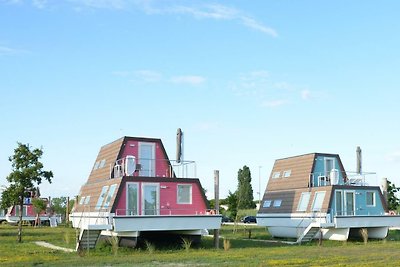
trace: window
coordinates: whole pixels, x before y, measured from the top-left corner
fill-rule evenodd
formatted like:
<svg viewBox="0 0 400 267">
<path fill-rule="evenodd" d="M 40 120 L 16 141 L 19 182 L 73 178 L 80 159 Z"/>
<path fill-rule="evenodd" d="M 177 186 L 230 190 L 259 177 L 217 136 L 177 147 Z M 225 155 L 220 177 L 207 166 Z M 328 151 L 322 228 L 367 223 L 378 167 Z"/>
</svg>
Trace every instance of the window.
<svg viewBox="0 0 400 267">
<path fill-rule="evenodd" d="M 85 198 L 86 197 L 81 197 L 79 204 L 82 205 L 84 204 Z"/>
<path fill-rule="evenodd" d="M 177 203 L 180 204 L 192 204 L 192 185 L 177 185 Z"/>
<path fill-rule="evenodd" d="M 309 192 L 303 192 L 301 195 L 299 203 L 297 209 L 297 211 L 306 211 L 307 209 L 310 198 L 311 193 Z"/>
<path fill-rule="evenodd" d="M 87 205 L 88 205 L 90 200 L 90 196 L 87 196 L 85 199 L 85 200 L 84 204 Z"/>
<path fill-rule="evenodd" d="M 335 191 L 335 198 L 336 210 L 336 214 L 339 215 L 343 215 L 343 196 L 342 191 Z"/>
<path fill-rule="evenodd" d="M 114 184 L 110 186 L 105 202 L 103 206 L 103 208 L 108 208 L 110 204 L 112 198 L 114 194 L 117 184 Z"/>
<path fill-rule="evenodd" d="M 272 176 L 273 179 L 276 179 L 280 177 L 280 172 L 274 172 Z"/>
<path fill-rule="evenodd" d="M 101 160 L 98 168 L 103 168 L 105 166 L 106 160 L 104 159 L 102 160 Z"/>
<path fill-rule="evenodd" d="M 282 202 L 282 200 L 278 199 L 280 200 L 274 200 L 273 205 L 273 207 L 280 207 Z"/>
<path fill-rule="evenodd" d="M 323 202 L 325 195 L 325 191 L 320 191 L 322 192 L 316 192 L 314 198 L 314 200 L 312 206 L 312 211 L 321 211 Z"/>
<path fill-rule="evenodd" d="M 108 208 L 115 191 L 117 184 L 114 184 L 110 186 L 107 196 L 105 199 L 105 201 L 103 205 L 103 208 Z"/>
<path fill-rule="evenodd" d="M 106 196 L 106 194 L 108 190 L 109 186 L 103 186 L 102 190 L 99 197 L 96 205 L 95 208 L 97 210 L 101 208 L 104 200 Z"/>
<path fill-rule="evenodd" d="M 271 206 L 272 201 L 270 200 L 265 200 L 263 203 L 263 208 L 267 208 Z"/>
<path fill-rule="evenodd" d="M 95 162 L 93 169 L 94 170 L 95 170 L 99 168 L 100 161 L 96 161 L 98 162 Z"/>
<path fill-rule="evenodd" d="M 375 206 L 375 192 L 371 191 L 367 191 L 366 194 L 366 205 L 369 206 Z"/>
<path fill-rule="evenodd" d="M 283 177 L 286 178 L 290 177 L 291 173 L 291 170 L 285 170 L 283 173 Z"/>
</svg>

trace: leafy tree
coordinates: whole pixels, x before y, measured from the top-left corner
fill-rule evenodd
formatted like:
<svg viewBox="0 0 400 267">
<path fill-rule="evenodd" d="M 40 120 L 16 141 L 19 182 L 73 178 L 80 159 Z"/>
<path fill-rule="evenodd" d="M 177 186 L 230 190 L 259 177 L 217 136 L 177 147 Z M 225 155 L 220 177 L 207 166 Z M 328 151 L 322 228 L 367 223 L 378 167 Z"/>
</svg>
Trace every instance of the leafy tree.
<svg viewBox="0 0 400 267">
<path fill-rule="evenodd" d="M 243 169 L 239 169 L 238 174 L 238 186 L 237 191 L 238 205 L 238 209 L 253 209 L 256 207 L 253 201 L 253 191 L 251 183 L 251 173 L 249 168 L 245 165 Z"/>
<path fill-rule="evenodd" d="M 229 191 L 228 196 L 226 199 L 226 201 L 228 205 L 228 211 L 230 212 L 231 216 L 232 219 L 236 220 L 236 218 L 238 210 L 238 201 L 237 194 L 236 192 L 232 193 L 233 192 Z"/>
<path fill-rule="evenodd" d="M 14 151 L 14 155 L 8 158 L 12 165 L 12 171 L 6 178 L 10 184 L 3 193 L 1 199 L 1 207 L 5 208 L 16 205 L 19 205 L 21 211 L 23 211 L 24 198 L 30 196 L 30 191 L 37 185 L 41 184 L 42 180 L 44 179 L 51 183 L 51 179 L 53 175 L 52 171 L 43 171 L 43 164 L 39 161 L 43 153 L 42 149 L 37 148 L 33 149 L 27 144 L 17 143 L 18 145 Z M 18 242 L 22 242 L 22 212 L 20 212 L 19 218 L 18 235 Z"/>
<path fill-rule="evenodd" d="M 397 198 L 396 193 L 400 191 L 400 187 L 396 187 L 395 184 L 387 180 L 387 195 L 388 209 L 391 210 L 397 210 L 400 206 L 400 201 L 398 197 Z"/>
<path fill-rule="evenodd" d="M 61 215 L 62 220 L 64 220 L 67 212 L 67 204 L 68 198 L 63 196 L 62 197 L 52 198 L 51 204 L 51 208 L 54 213 Z M 69 202 L 69 208 L 68 213 L 70 213 L 74 205 L 75 200 L 74 199 L 70 199 Z"/>
<path fill-rule="evenodd" d="M 35 226 L 41 225 L 40 224 L 40 218 L 39 216 L 42 211 L 45 211 L 47 206 L 45 201 L 42 199 L 38 198 L 34 198 L 32 201 L 33 206 L 36 214 Z"/>
</svg>

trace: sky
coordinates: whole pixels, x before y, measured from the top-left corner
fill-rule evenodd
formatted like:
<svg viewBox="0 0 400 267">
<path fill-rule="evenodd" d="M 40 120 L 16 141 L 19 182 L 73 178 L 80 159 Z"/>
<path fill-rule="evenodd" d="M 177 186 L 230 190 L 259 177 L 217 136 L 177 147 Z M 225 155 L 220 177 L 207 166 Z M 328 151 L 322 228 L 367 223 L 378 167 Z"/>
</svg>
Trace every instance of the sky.
<svg viewBox="0 0 400 267">
<path fill-rule="evenodd" d="M 269 0 L 246 1 L 104 0 L 0 0 L 0 185 L 7 185 L 6 177 L 11 171 L 11 164 L 8 160 L 19 142 L 43 149 L 44 169 L 54 171 L 53 183 L 43 182 L 40 187 L 43 196 L 75 196 L 88 177 L 100 147 L 123 136 L 153 137 L 162 139 L 170 159 L 175 157 L 176 131 L 179 126 L 184 132 L 184 160 L 196 160 L 198 176 L 209 198 L 213 198 L 214 170 L 220 171 L 220 198 L 237 189 L 237 171 L 245 165 L 251 169 L 254 198 L 258 199 L 258 192 L 264 192 L 274 161 L 279 158 L 315 152 L 339 154 L 346 170 L 354 171 L 356 167 L 356 147 L 360 146 L 363 152 L 363 171 L 376 172 L 370 183 L 379 185 L 383 176 L 400 186 L 399 166 L 400 162 L 399 122 L 400 112 L 400 20 L 398 14 L 400 2 L 396 0 L 311 1 Z"/>
</svg>

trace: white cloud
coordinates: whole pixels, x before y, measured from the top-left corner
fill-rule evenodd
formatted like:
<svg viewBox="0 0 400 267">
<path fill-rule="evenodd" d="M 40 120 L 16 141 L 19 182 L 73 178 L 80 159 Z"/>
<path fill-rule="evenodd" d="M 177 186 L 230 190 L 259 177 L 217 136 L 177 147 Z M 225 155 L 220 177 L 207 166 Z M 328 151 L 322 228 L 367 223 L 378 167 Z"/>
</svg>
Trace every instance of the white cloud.
<svg viewBox="0 0 400 267">
<path fill-rule="evenodd" d="M 243 24 L 248 27 L 253 29 L 264 33 L 273 37 L 277 37 L 278 36 L 277 31 L 272 28 L 266 26 L 261 23 L 250 17 L 241 16 L 240 19 Z"/>
<path fill-rule="evenodd" d="M 27 51 L 19 49 L 17 49 L 5 46 L 0 46 L 0 56 L 13 55 L 24 53 L 28 52 Z"/>
<path fill-rule="evenodd" d="M 90 8 L 103 9 L 116 9 L 118 10 L 125 9 L 128 5 L 130 1 L 124 0 L 67 0 L 73 3 L 79 4 Z"/>
<path fill-rule="evenodd" d="M 148 83 L 152 83 L 161 81 L 162 77 L 162 74 L 158 72 L 150 70 L 139 70 L 135 71 L 115 71 L 111 73 L 117 76 L 132 78 L 135 80 Z"/>
<path fill-rule="evenodd" d="M 195 85 L 199 85 L 205 82 L 205 78 L 200 76 L 190 75 L 186 76 L 175 76 L 170 79 L 171 82 L 177 84 L 186 84 Z"/>
<path fill-rule="evenodd" d="M 263 107 L 274 108 L 287 104 L 289 102 L 286 100 L 282 100 L 282 99 L 280 100 L 266 101 L 265 100 L 262 104 Z"/>
<path fill-rule="evenodd" d="M 46 6 L 48 1 L 46 0 L 33 0 L 32 2 L 33 6 L 34 6 L 39 9 L 44 9 Z"/>
<path fill-rule="evenodd" d="M 393 152 L 387 155 L 386 157 L 387 161 L 392 162 L 399 163 L 400 161 L 400 151 L 396 151 L 394 152 Z"/>
<path fill-rule="evenodd" d="M 308 90 L 302 90 L 301 93 L 301 98 L 304 100 L 309 100 L 311 97 L 311 92 Z"/>
</svg>

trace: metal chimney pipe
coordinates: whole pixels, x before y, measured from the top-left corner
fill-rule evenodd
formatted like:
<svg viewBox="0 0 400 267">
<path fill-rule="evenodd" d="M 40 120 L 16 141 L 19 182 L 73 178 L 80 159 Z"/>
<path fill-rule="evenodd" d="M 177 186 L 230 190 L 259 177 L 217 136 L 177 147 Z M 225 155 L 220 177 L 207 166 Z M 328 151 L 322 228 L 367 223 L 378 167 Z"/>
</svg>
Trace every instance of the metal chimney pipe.
<svg viewBox="0 0 400 267">
<path fill-rule="evenodd" d="M 359 174 L 363 173 L 362 172 L 362 151 L 360 147 L 358 146 L 357 145 L 356 153 L 357 157 L 357 161 L 356 172 Z"/>
</svg>

